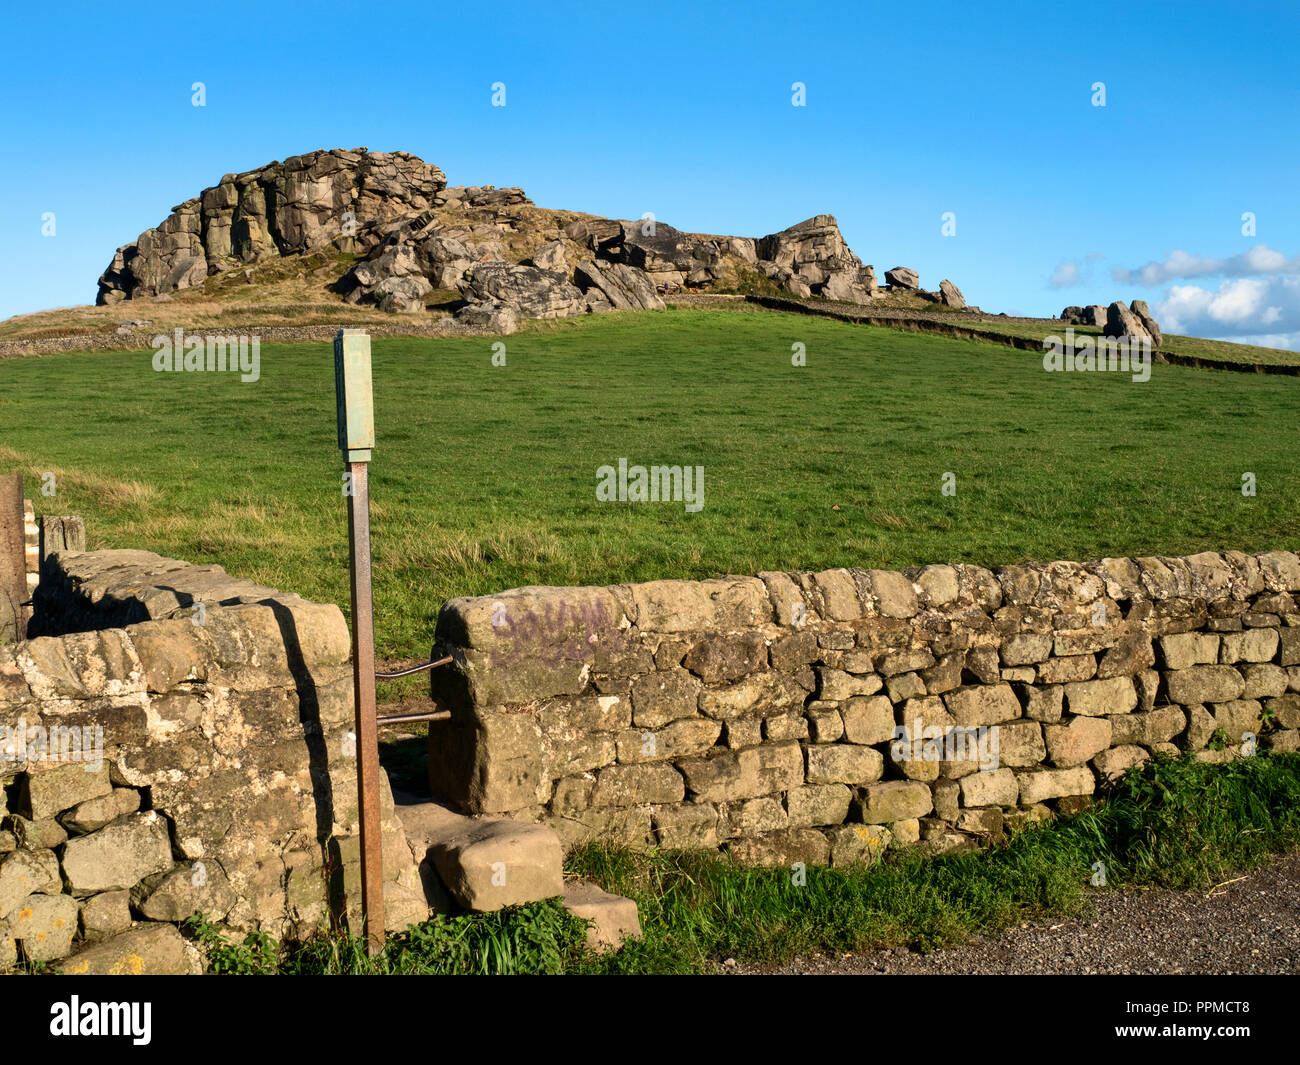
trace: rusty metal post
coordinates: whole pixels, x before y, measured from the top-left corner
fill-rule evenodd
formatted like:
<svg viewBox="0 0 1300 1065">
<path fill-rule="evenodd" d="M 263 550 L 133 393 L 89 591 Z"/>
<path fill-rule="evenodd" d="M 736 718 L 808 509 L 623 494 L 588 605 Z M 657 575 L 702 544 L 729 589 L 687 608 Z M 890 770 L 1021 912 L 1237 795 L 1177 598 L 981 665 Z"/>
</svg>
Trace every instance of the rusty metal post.
<svg viewBox="0 0 1300 1065">
<path fill-rule="evenodd" d="M 0 476 L 0 643 L 21 641 L 25 638 L 28 612 L 25 604 L 28 600 L 25 523 L 23 493 L 23 477 L 19 474 Z"/>
<path fill-rule="evenodd" d="M 380 820 L 378 737 L 374 659 L 372 583 L 369 520 L 368 464 L 374 441 L 373 408 L 369 336 L 363 330 L 341 329 L 335 337 L 335 367 L 339 444 L 346 464 L 351 568 L 352 640 L 363 913 L 368 949 L 372 956 L 382 950 L 385 939 L 382 842 Z"/>
</svg>

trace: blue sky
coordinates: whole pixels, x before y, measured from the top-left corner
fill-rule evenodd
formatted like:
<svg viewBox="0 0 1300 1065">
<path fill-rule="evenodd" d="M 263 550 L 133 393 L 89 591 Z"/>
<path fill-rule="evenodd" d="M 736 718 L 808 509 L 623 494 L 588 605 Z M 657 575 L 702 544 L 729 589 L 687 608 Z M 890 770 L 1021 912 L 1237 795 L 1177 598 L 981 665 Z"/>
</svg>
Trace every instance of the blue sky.
<svg viewBox="0 0 1300 1065">
<path fill-rule="evenodd" d="M 984 310 L 1048 316 L 1068 305 L 1146 298 L 1167 330 L 1300 347 L 1300 160 L 1297 8 L 1284 4 L 1131 3 L 1108 5 L 797 3 L 582 5 L 325 3 L 308 5 L 30 5 L 9 12 L 7 63 L 0 71 L 8 162 L 0 174 L 0 316 L 94 301 L 95 282 L 116 249 L 222 176 L 320 147 L 407 150 L 443 168 L 452 184 L 520 185 L 540 205 L 635 219 L 646 212 L 683 230 L 759 236 L 819 213 L 834 213 L 853 251 L 878 269 L 911 265 L 928 289 L 949 277 Z M 490 106 L 494 82 L 506 85 L 506 107 Z M 806 107 L 791 106 L 794 82 L 806 85 Z M 956 235 L 940 234 L 945 211 L 956 214 Z M 190 104 L 195 81 L 206 86 L 206 106 Z M 1105 107 L 1093 106 L 1094 82 L 1105 82 Z M 54 213 L 55 235 L 41 235 L 45 213 Z M 1255 214 L 1255 235 L 1242 232 L 1245 211 Z"/>
</svg>

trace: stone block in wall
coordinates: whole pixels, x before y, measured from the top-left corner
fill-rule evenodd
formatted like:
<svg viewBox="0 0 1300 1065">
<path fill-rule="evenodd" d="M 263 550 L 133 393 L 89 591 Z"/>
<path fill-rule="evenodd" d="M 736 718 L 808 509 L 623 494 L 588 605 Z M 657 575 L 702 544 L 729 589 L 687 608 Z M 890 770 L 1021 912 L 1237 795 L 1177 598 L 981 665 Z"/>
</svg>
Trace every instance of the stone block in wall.
<svg viewBox="0 0 1300 1065">
<path fill-rule="evenodd" d="M 1287 689 L 1288 681 L 1286 671 L 1281 667 L 1267 663 L 1248 664 L 1242 668 L 1245 684 L 1241 697 L 1247 699 L 1257 699 L 1284 695 Z"/>
<path fill-rule="evenodd" d="M 996 751 L 999 764 L 1014 767 L 1024 767 L 1039 764 L 1047 758 L 1047 751 L 1043 737 L 1043 726 L 1037 721 L 1027 720 L 1001 724 L 993 727 L 993 733 L 996 737 L 997 746 Z"/>
<path fill-rule="evenodd" d="M 632 721 L 639 727 L 657 728 L 674 720 L 696 716 L 703 687 L 699 680 L 685 671 L 674 671 L 667 673 L 651 673 L 636 679 L 631 687 Z"/>
<path fill-rule="evenodd" d="M 810 737 L 813 743 L 832 743 L 840 739 L 844 734 L 844 726 L 840 711 L 836 709 L 813 709 L 809 708 L 807 715 Z M 892 705 L 891 707 L 891 722 L 892 720 Z"/>
<path fill-rule="evenodd" d="M 961 832 L 980 837 L 988 843 L 999 843 L 1003 837 L 1003 813 L 1001 808 L 996 805 L 979 809 L 965 809 L 961 811 L 956 827 Z"/>
<path fill-rule="evenodd" d="M 792 789 L 787 793 L 786 804 L 789 827 L 811 827 L 840 824 L 846 819 L 853 793 L 843 784 L 833 783 L 829 784 L 813 784 Z"/>
<path fill-rule="evenodd" d="M 1037 681 L 1041 684 L 1057 684 L 1087 681 L 1095 676 L 1097 667 L 1096 658 L 1091 654 L 1081 654 L 1049 659 L 1037 666 Z"/>
<path fill-rule="evenodd" d="M 939 695 L 955 689 L 960 686 L 966 655 L 963 650 L 942 655 L 933 666 L 921 670 L 920 675 L 926 687 L 926 693 L 930 695 Z"/>
<path fill-rule="evenodd" d="M 1093 759 L 1092 764 L 1103 781 L 1114 780 L 1128 770 L 1140 766 L 1149 760 L 1150 756 L 1143 747 L 1132 745 L 1120 745 L 1101 752 Z"/>
<path fill-rule="evenodd" d="M 0 920 L 8 918 L 19 906 L 23 899 L 34 893 L 57 894 L 62 890 L 58 859 L 52 851 L 45 849 L 32 849 L 21 847 L 0 858 Z"/>
<path fill-rule="evenodd" d="M 655 807 L 652 814 L 655 832 L 660 847 L 667 849 L 715 849 L 719 846 L 717 809 L 710 803 L 689 803 L 676 805 Z"/>
<path fill-rule="evenodd" d="M 995 685 L 1001 678 L 999 656 L 996 648 L 988 646 L 972 646 L 966 652 L 964 666 L 964 674 L 971 674 L 980 685 Z"/>
<path fill-rule="evenodd" d="M 1166 705 L 1147 711 L 1109 717 L 1112 727 L 1112 743 L 1118 746 L 1135 744 L 1149 747 L 1169 741 L 1183 732 L 1187 726 L 1187 713 L 1180 706 Z"/>
<path fill-rule="evenodd" d="M 655 843 L 650 808 L 646 806 L 590 809 L 570 818 L 546 817 L 543 823 L 555 833 L 566 849 L 596 840 L 623 845 L 633 848 L 643 848 Z"/>
<path fill-rule="evenodd" d="M 738 864 L 750 866 L 789 866 L 800 861 L 807 866 L 824 866 L 830 863 L 830 845 L 825 836 L 814 829 L 785 829 L 751 837 L 733 840 L 728 845 L 728 852 Z"/>
<path fill-rule="evenodd" d="M 541 736 L 543 779 L 550 779 L 588 772 L 613 764 L 618 759 L 616 737 L 607 733 L 558 733 L 542 731 Z"/>
<path fill-rule="evenodd" d="M 39 519 L 39 561 L 50 555 L 67 552 L 85 552 L 86 542 L 84 519 L 80 516 L 62 516 L 42 515 Z"/>
<path fill-rule="evenodd" d="M 540 726 L 530 714 L 488 713 L 471 720 L 458 720 L 430 725 L 430 778 L 434 797 L 451 801 L 469 813 L 497 813 L 518 810 L 535 804 L 546 788 Z"/>
<path fill-rule="evenodd" d="M 1003 643 L 1000 653 L 1003 666 L 1020 666 L 1031 665 L 1045 661 L 1049 657 L 1052 647 L 1052 640 L 1050 636 L 1024 633 L 1011 636 Z"/>
<path fill-rule="evenodd" d="M 792 576 L 786 573 L 765 571 L 758 574 L 769 600 L 769 607 L 777 625 L 788 627 L 817 622 L 820 618 L 815 611 L 815 605 L 809 602 L 809 596 Z"/>
<path fill-rule="evenodd" d="M 70 839 L 64 850 L 61 865 L 69 890 L 76 894 L 88 895 L 105 891 L 129 889 L 149 875 L 171 869 L 173 862 L 171 845 L 166 822 L 154 811 L 127 816 L 91 834 Z"/>
<path fill-rule="evenodd" d="M 1024 712 L 1026 717 L 1032 720 L 1042 722 L 1056 722 L 1062 718 L 1064 690 L 1063 685 L 1053 685 L 1045 687 L 1036 687 L 1022 684 L 1015 687 L 1015 691 L 1024 704 Z"/>
<path fill-rule="evenodd" d="M 107 795 L 112 791 L 108 767 L 102 764 L 98 768 L 91 762 L 46 762 L 29 764 L 26 771 L 20 778 L 15 811 L 32 820 L 49 819 L 86 801 Z"/>
<path fill-rule="evenodd" d="M 753 714 L 768 715 L 796 710 L 802 711 L 807 694 L 799 684 L 784 674 L 771 670 L 752 675 L 732 684 L 719 688 L 706 688 L 699 696 L 699 711 L 710 718 L 722 720 Z"/>
<path fill-rule="evenodd" d="M 620 807 L 644 804 L 673 803 L 680 802 L 686 796 L 682 774 L 670 765 L 646 764 L 609 766 L 599 771 L 592 801 L 593 807 Z"/>
<path fill-rule="evenodd" d="M 774 619 L 765 584 L 759 578 L 724 578 L 704 581 L 661 580 L 632 585 L 630 591 L 636 612 L 635 623 L 643 632 L 662 632 L 733 631 L 756 628 Z"/>
<path fill-rule="evenodd" d="M 1067 796 L 1091 795 L 1095 787 L 1095 779 L 1091 770 L 1085 766 L 1073 768 L 1031 770 L 1015 773 L 1020 790 L 1020 801 L 1024 806 Z"/>
<path fill-rule="evenodd" d="M 856 675 L 827 666 L 818 666 L 816 670 L 818 678 L 818 699 L 829 702 L 840 701 L 854 697 L 872 695 L 880 691 L 883 685 L 882 679 L 876 674 Z"/>
<path fill-rule="evenodd" d="M 1300 590 L 1300 558 L 1295 553 L 1287 551 L 1270 551 L 1255 556 L 1259 564 L 1260 574 L 1265 587 L 1273 591 L 1292 592 Z"/>
<path fill-rule="evenodd" d="M 849 744 L 872 745 L 887 742 L 893 737 L 895 729 L 894 710 L 890 700 L 882 696 L 849 698 L 838 716 L 842 721 L 842 734 Z"/>
<path fill-rule="evenodd" d="M 1019 794 L 1019 784 L 1015 773 L 1009 768 L 998 769 L 978 772 L 965 777 L 960 781 L 961 797 L 961 805 L 965 807 L 1011 806 L 1017 805 Z"/>
<path fill-rule="evenodd" d="M 879 570 L 866 571 L 869 581 L 871 598 L 875 609 L 875 613 L 885 618 L 912 618 L 918 613 L 920 606 L 913 584 L 904 574 L 895 571 Z"/>
<path fill-rule="evenodd" d="M 707 756 L 682 760 L 677 765 L 685 777 L 687 786 L 699 801 L 712 802 L 731 801 L 775 794 L 798 787 L 804 782 L 804 756 L 797 741 L 786 742 L 731 750 L 716 749 Z"/>
<path fill-rule="evenodd" d="M 1266 734 L 1263 738 L 1265 746 L 1271 751 L 1284 752 L 1295 752 L 1300 750 L 1300 730 L 1291 729 L 1278 731 Z"/>
<path fill-rule="evenodd" d="M 816 661 L 819 653 L 815 634 L 808 632 L 797 632 L 773 640 L 768 651 L 771 665 L 774 669 L 785 672 L 793 672 Z"/>
<path fill-rule="evenodd" d="M 33 894 L 26 897 L 14 910 L 5 921 L 4 937 L 21 943 L 23 955 L 29 962 L 42 963 L 54 962 L 67 956 L 72 951 L 72 940 L 79 927 L 78 917 L 80 906 L 76 899 L 64 894 Z"/>
<path fill-rule="evenodd" d="M 1224 634 L 1221 639 L 1220 650 L 1220 662 L 1224 664 L 1242 663 L 1261 663 L 1271 661 L 1277 653 L 1279 642 L 1278 631 L 1271 629 L 1252 629 L 1240 632 Z"/>
<path fill-rule="evenodd" d="M 819 596 L 819 612 L 824 618 L 835 621 L 846 621 L 860 618 L 863 613 L 862 603 L 859 599 L 854 576 L 846 569 L 832 569 L 812 574 L 813 583 Z"/>
<path fill-rule="evenodd" d="M 1003 681 L 1018 683 L 1033 683 L 1036 678 L 1036 670 L 1032 667 L 1013 667 L 1002 669 L 1000 676 Z"/>
<path fill-rule="evenodd" d="M 998 724 L 1021 716 L 1021 707 L 1010 684 L 999 683 L 994 685 L 958 689 L 943 696 L 944 703 L 956 724 L 965 727 Z"/>
<path fill-rule="evenodd" d="M 1288 694 L 1266 700 L 1263 706 L 1272 711 L 1279 726 L 1285 729 L 1295 729 L 1300 728 L 1300 695 L 1288 693 Z"/>
<path fill-rule="evenodd" d="M 177 864 L 171 871 L 147 877 L 136 884 L 131 893 L 136 908 L 148 919 L 178 923 L 195 913 L 203 913 L 214 921 L 223 921 L 238 900 L 220 863 L 210 858 Z"/>
<path fill-rule="evenodd" d="M 1054 765 L 1061 768 L 1082 765 L 1110 746 L 1112 730 L 1111 722 L 1106 717 L 1074 717 L 1066 724 L 1044 726 L 1044 737 L 1049 758 Z"/>
<path fill-rule="evenodd" d="M 80 917 L 83 936 L 88 941 L 100 940 L 131 929 L 130 893 L 125 890 L 99 893 L 82 901 Z"/>
<path fill-rule="evenodd" d="M 1281 666 L 1290 666 L 1300 664 L 1300 628 L 1288 627 L 1279 631 L 1280 649 L 1279 662 Z"/>
<path fill-rule="evenodd" d="M 886 824 L 926 816 L 934 807 L 930 788 L 924 783 L 912 781 L 888 781 L 868 785 L 862 792 L 862 798 L 855 801 L 855 806 L 862 822 L 866 824 Z"/>
<path fill-rule="evenodd" d="M 1120 637 L 1116 644 L 1102 654 L 1097 667 L 1096 677 L 1100 679 L 1135 675 L 1156 664 L 1151 638 L 1141 632 Z"/>
<path fill-rule="evenodd" d="M 1198 665 L 1183 669 L 1166 672 L 1163 677 L 1168 699 L 1171 703 L 1187 705 L 1211 702 L 1231 701 L 1240 697 L 1245 687 L 1244 679 L 1239 671 L 1227 665 Z"/>
<path fill-rule="evenodd" d="M 769 716 L 763 719 L 763 740 L 773 742 L 791 739 L 807 739 L 809 735 L 808 723 L 802 713 L 797 711 Z"/>
<path fill-rule="evenodd" d="M 844 743 L 810 746 L 807 752 L 807 781 L 811 784 L 826 784 L 841 783 L 851 785 L 859 785 L 879 780 L 883 774 L 884 760 L 880 752 L 872 747 Z"/>
<path fill-rule="evenodd" d="M 959 780 L 942 779 L 932 784 L 932 798 L 935 816 L 950 822 L 956 822 L 960 806 L 961 786 Z"/>
<path fill-rule="evenodd" d="M 1128 676 L 1108 679 L 1065 684 L 1065 709 L 1073 715 L 1096 717 L 1130 712 L 1137 707 L 1137 695 L 1133 681 Z"/>
<path fill-rule="evenodd" d="M 685 655 L 683 666 L 709 685 L 735 681 L 758 671 L 766 666 L 767 652 L 766 642 L 760 634 L 755 632 L 735 635 L 710 635 L 695 643 Z"/>
<path fill-rule="evenodd" d="M 888 698 L 896 703 L 904 702 L 908 699 L 923 696 L 927 694 L 926 686 L 918 674 L 909 672 L 890 676 L 887 681 Z"/>
<path fill-rule="evenodd" d="M 58 637 L 40 637 L 14 647 L 15 659 L 35 700 L 78 700 L 99 696 L 127 695 L 143 691 L 143 677 L 139 661 L 123 630 L 110 629 Z"/>
<path fill-rule="evenodd" d="M 742 801 L 734 816 L 734 820 L 738 835 L 748 837 L 776 831 L 789 827 L 785 808 L 778 798 L 771 795 Z"/>
<path fill-rule="evenodd" d="M 630 729 L 617 734 L 617 758 L 620 763 L 631 764 L 666 760 L 684 756 L 698 755 L 712 748 L 719 738 L 723 727 L 721 723 L 706 719 L 678 719 L 656 730 Z"/>
<path fill-rule="evenodd" d="M 960 594 L 960 588 L 957 571 L 954 567 L 947 565 L 929 565 L 907 573 L 919 591 L 923 604 L 928 607 L 941 607 L 956 602 Z"/>
<path fill-rule="evenodd" d="M 1217 728 L 1223 728 L 1232 744 L 1241 744 L 1243 735 L 1247 732 L 1258 735 L 1261 725 L 1261 704 L 1255 700 L 1236 700 L 1212 705 L 1212 712 Z"/>
<path fill-rule="evenodd" d="M 829 832 L 830 848 L 830 862 L 833 867 L 844 867 L 859 864 L 872 865 L 879 861 L 892 841 L 893 835 L 890 829 L 880 825 L 854 824 L 835 827 Z"/>
<path fill-rule="evenodd" d="M 757 745 L 762 742 L 762 718 L 757 716 L 732 719 L 723 724 L 723 738 L 727 747 L 733 750 Z"/>
</svg>

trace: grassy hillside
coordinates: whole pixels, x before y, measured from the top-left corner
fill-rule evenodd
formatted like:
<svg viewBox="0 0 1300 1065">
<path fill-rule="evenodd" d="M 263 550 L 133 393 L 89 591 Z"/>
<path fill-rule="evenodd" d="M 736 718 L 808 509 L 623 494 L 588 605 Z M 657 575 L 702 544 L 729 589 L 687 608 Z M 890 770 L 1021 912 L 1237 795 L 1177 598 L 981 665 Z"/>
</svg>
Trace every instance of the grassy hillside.
<svg viewBox="0 0 1300 1065">
<path fill-rule="evenodd" d="M 426 653 L 441 600 L 532 583 L 596 583 L 847 565 L 895 567 L 937 561 L 1012 562 L 1229 548 L 1300 548 L 1297 385 L 1291 378 L 1156 366 L 1144 385 L 1117 374 L 1046 374 L 1032 352 L 788 315 L 676 310 L 538 324 L 506 340 L 507 366 L 491 366 L 492 338 L 375 340 L 377 446 L 372 472 L 378 643 L 382 657 L 412 658 Z M 257 384 L 214 373 L 155 373 L 148 352 L 77 353 L 6 361 L 0 380 L 0 468 L 23 471 L 40 512 L 85 514 L 92 546 L 138 546 L 198 562 L 218 561 L 234 573 L 348 607 L 347 544 L 335 433 L 331 346 L 265 345 Z M 600 503 L 595 470 L 622 457 L 632 463 L 704 466 L 704 508 L 689 514 L 682 503 Z M 56 472 L 58 495 L 40 498 L 39 475 Z M 1258 496 L 1241 495 L 1242 473 L 1256 474 Z M 794 343 L 806 345 L 807 366 L 790 365 Z M 944 473 L 956 474 L 956 496 L 941 494 Z"/>
</svg>

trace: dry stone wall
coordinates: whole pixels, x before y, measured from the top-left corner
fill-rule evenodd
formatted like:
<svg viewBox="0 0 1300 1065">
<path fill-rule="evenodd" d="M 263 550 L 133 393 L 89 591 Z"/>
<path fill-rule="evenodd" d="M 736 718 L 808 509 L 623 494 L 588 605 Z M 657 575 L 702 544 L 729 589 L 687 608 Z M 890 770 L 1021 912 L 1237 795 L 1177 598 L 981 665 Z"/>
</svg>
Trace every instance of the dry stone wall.
<svg viewBox="0 0 1300 1065">
<path fill-rule="evenodd" d="M 902 572 L 848 569 L 583 588 L 527 588 L 446 602 L 438 620 L 438 642 L 456 666 L 434 673 L 435 697 L 453 712 L 452 720 L 430 726 L 430 775 L 435 794 L 467 810 L 546 822 L 570 845 L 593 837 L 673 847 L 725 848 L 741 861 L 847 863 L 872 858 L 888 845 L 918 844 L 935 853 L 1002 837 L 1004 832 L 1087 804 L 1105 781 L 1161 752 L 1193 751 L 1202 760 L 1224 760 L 1269 747 L 1294 751 L 1300 738 L 1300 558 L 1288 551 L 1022 565 L 990 570 L 968 565 L 936 565 Z"/>
<path fill-rule="evenodd" d="M 261 929 L 279 938 L 307 935 L 345 913 L 357 914 L 360 878 L 349 634 L 340 610 L 230 577 L 218 566 L 193 566 L 139 550 L 52 554 L 44 560 L 29 640 L 0 649 L 0 972 L 25 960 L 58 962 L 67 972 L 194 971 L 198 958 L 174 927 L 197 910 L 237 931 Z M 399 929 L 429 916 L 418 873 L 381 774 L 388 923 Z"/>
</svg>

